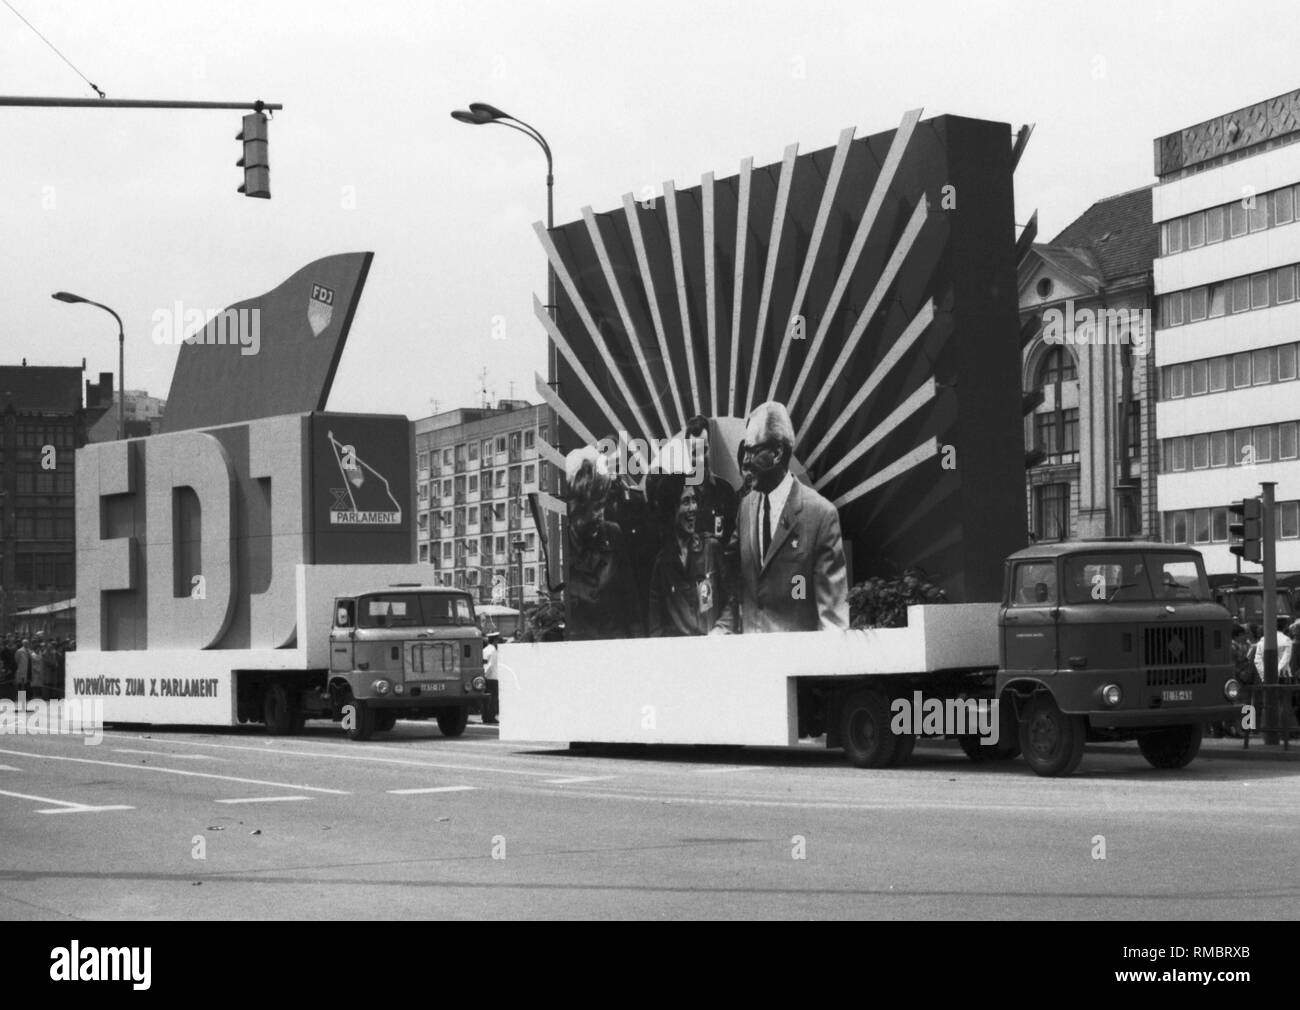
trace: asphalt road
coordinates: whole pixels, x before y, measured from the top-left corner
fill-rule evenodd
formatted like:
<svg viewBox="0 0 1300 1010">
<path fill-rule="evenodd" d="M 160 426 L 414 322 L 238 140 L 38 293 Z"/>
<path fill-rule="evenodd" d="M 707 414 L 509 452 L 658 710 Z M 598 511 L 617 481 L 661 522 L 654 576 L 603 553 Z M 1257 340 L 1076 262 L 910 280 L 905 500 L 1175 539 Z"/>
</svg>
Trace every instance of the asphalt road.
<svg viewBox="0 0 1300 1010">
<path fill-rule="evenodd" d="M 299 738 L 270 738 L 257 731 L 109 730 L 97 747 L 69 737 L 0 736 L 0 912 L 3 919 L 192 919 L 545 918 L 1153 919 L 1288 918 L 1299 917 L 1300 752 L 1208 740 L 1200 758 L 1181 772 L 1155 771 L 1130 746 L 1090 747 L 1078 774 L 1063 780 L 1039 779 L 1021 763 L 972 766 L 951 743 L 922 743 L 908 768 L 880 771 L 853 770 L 835 753 L 810 745 L 791 750 L 677 749 L 589 755 L 507 744 L 475 719 L 461 739 L 444 739 L 434 724 L 402 723 L 385 739 L 353 744 L 329 723 L 312 723 Z"/>
</svg>

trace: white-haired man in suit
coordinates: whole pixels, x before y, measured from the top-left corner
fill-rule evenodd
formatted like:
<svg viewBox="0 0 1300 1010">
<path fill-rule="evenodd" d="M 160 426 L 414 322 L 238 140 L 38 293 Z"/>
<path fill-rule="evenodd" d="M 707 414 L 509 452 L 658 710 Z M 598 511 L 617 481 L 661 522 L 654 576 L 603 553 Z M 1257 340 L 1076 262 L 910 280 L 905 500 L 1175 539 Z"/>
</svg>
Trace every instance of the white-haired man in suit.
<svg viewBox="0 0 1300 1010">
<path fill-rule="evenodd" d="M 838 512 L 832 504 L 813 489 L 797 481 L 789 471 L 794 443 L 794 429 L 785 405 L 770 401 L 754 409 L 746 424 L 743 470 L 753 480 L 753 491 L 742 499 L 728 553 L 737 605 L 726 609 L 714 629 L 718 632 L 764 632 L 841 630 L 849 627 L 847 577 Z"/>
</svg>

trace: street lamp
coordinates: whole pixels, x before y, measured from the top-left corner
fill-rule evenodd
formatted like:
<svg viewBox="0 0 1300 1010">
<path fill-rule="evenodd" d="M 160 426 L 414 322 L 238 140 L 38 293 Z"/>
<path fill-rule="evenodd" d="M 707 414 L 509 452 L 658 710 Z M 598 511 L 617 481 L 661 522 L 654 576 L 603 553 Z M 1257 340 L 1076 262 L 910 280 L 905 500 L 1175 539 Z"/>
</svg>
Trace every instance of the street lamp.
<svg viewBox="0 0 1300 1010">
<path fill-rule="evenodd" d="M 125 439 L 125 398 L 124 375 L 124 330 L 121 318 L 114 310 L 105 305 L 71 293 L 61 291 L 53 294 L 52 298 L 59 301 L 72 304 L 83 303 L 97 307 L 111 314 L 118 323 L 119 331 L 119 348 L 118 395 L 119 400 L 118 423 L 118 439 Z"/>
<path fill-rule="evenodd" d="M 543 150 L 547 163 L 547 233 L 553 232 L 553 192 L 554 184 L 552 152 L 545 138 L 536 128 L 487 103 L 476 102 L 470 104 L 468 110 L 456 110 L 450 113 L 453 119 L 469 125 L 502 125 L 523 133 L 533 139 Z M 554 266 L 548 255 L 547 310 L 553 324 L 557 316 L 557 280 Z M 548 384 L 553 391 L 558 391 L 558 349 L 548 336 Z M 547 407 L 548 433 L 557 449 L 559 444 L 558 417 L 555 411 Z M 563 578 L 563 526 L 556 547 Z M 549 587 L 551 581 L 549 571 L 546 580 Z"/>
</svg>

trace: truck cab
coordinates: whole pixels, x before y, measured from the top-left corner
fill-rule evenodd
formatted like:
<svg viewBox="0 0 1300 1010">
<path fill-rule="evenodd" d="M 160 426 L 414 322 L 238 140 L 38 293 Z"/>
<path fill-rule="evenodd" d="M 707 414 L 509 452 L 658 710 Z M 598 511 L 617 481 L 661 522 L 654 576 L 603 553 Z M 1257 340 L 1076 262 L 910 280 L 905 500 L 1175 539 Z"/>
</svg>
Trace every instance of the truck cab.
<svg viewBox="0 0 1300 1010">
<path fill-rule="evenodd" d="M 1155 767 L 1176 768 L 1188 764 L 1198 752 L 1204 723 L 1240 718 L 1240 687 L 1233 677 L 1230 615 L 1213 597 L 1199 552 L 1157 543 L 1099 540 L 1038 545 L 1012 554 L 1006 562 L 1003 604 L 999 612 L 1000 663 L 995 695 L 1016 708 L 1022 753 L 1033 770 L 1043 775 L 1068 775 L 1079 763 L 1086 740 L 1137 740 L 1143 756 Z"/>
<path fill-rule="evenodd" d="M 482 651 L 483 641 L 469 593 L 447 587 L 395 586 L 380 591 L 335 598 L 330 639 L 329 694 L 351 737 L 364 740 L 377 730 L 390 730 L 398 718 L 436 718 L 444 735 L 459 736 L 464 732 L 470 708 L 481 703 L 486 693 Z"/>
</svg>

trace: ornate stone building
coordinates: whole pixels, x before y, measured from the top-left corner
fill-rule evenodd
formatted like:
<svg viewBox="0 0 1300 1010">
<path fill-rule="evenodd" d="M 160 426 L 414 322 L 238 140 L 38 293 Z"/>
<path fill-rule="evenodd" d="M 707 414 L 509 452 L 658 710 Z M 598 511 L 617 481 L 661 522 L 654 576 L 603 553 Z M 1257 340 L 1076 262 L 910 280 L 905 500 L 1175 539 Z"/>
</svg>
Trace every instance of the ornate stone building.
<svg viewBox="0 0 1300 1010">
<path fill-rule="evenodd" d="M 1152 266 L 1159 236 L 1152 220 L 1152 188 L 1147 186 L 1098 201 L 1050 242 L 1034 245 L 1019 265 L 1019 290 L 1022 327 L 1022 387 L 1025 392 L 1026 498 L 1031 539 L 1049 540 L 1117 535 L 1158 536 L 1153 417 L 1155 367 L 1152 343 Z"/>
</svg>

